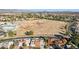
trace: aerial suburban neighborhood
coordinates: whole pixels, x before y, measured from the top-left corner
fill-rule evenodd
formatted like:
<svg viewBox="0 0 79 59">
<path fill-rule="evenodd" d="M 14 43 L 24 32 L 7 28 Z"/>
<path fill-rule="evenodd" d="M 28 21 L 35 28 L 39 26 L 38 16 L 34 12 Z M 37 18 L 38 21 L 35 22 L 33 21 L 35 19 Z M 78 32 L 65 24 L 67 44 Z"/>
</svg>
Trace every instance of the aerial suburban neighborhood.
<svg viewBox="0 0 79 59">
<path fill-rule="evenodd" d="M 44 11 L 28 10 L 30 11 L 26 10 L 0 10 L 0 49 L 78 49 L 79 47 L 79 12 L 71 11 L 48 11 L 44 10 L 46 11 L 42 10 Z"/>
</svg>

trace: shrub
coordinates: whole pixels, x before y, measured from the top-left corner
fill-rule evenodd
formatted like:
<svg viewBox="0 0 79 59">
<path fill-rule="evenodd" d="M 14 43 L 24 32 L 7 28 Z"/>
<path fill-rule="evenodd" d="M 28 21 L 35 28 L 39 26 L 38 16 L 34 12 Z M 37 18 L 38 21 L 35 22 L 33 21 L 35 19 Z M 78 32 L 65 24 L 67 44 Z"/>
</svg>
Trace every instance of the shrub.
<svg viewBox="0 0 79 59">
<path fill-rule="evenodd" d="M 34 34 L 33 31 L 26 31 L 25 34 L 28 35 L 33 35 Z"/>
<path fill-rule="evenodd" d="M 15 33 L 13 31 L 9 31 L 8 34 L 8 36 L 13 37 Z"/>
</svg>

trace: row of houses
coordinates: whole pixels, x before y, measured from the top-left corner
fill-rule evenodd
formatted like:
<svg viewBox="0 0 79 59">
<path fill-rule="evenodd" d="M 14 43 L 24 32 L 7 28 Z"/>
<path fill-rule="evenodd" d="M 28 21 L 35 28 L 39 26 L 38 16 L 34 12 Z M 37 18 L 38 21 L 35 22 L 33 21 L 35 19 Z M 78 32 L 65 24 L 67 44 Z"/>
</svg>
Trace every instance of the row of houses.
<svg viewBox="0 0 79 59">
<path fill-rule="evenodd" d="M 0 48 L 6 48 L 11 49 L 9 48 L 18 49 L 61 49 L 59 48 L 63 49 L 68 40 L 68 38 L 58 38 L 54 36 L 55 37 L 48 37 L 46 40 L 44 37 L 40 37 L 36 38 L 35 37 L 23 38 L 19 38 L 11 39 L 0 42 Z"/>
<path fill-rule="evenodd" d="M 5 41 L 0 43 L 0 48 L 3 47 L 8 48 L 12 48 L 11 46 L 15 45 L 14 46 L 16 47 L 12 47 L 17 49 L 18 48 L 44 48 L 44 45 L 45 43 L 43 39 L 36 38 L 30 39 L 32 38 L 26 38 L 24 39 L 15 39 L 8 41 L 10 40 Z M 5 45 L 6 45 L 6 46 L 5 47 Z"/>
</svg>

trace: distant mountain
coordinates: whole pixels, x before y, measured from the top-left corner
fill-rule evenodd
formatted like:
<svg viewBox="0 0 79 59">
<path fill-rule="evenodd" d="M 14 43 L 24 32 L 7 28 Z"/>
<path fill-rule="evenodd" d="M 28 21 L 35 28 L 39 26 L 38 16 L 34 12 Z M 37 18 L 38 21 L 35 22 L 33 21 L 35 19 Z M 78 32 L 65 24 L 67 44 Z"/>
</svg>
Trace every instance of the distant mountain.
<svg viewBox="0 0 79 59">
<path fill-rule="evenodd" d="M 0 12 L 79 12 L 79 9 L 0 9 Z"/>
</svg>

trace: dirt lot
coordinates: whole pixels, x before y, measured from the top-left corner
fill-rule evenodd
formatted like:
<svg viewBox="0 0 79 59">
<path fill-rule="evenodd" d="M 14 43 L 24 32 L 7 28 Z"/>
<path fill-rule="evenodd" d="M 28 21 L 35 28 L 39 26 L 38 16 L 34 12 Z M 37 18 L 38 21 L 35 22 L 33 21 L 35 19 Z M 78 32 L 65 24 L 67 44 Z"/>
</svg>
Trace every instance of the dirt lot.
<svg viewBox="0 0 79 59">
<path fill-rule="evenodd" d="M 65 22 L 57 21 L 47 20 L 43 19 L 41 20 L 31 20 L 27 21 L 25 20 L 21 21 L 17 21 L 15 22 L 17 25 L 17 36 L 25 36 L 24 32 L 31 30 L 34 32 L 34 35 L 43 35 L 47 34 L 48 35 L 53 34 L 51 35 L 56 34 L 63 31 L 65 32 L 65 28 L 64 28 L 67 23 Z"/>
</svg>

